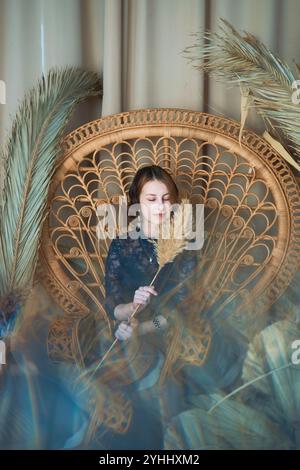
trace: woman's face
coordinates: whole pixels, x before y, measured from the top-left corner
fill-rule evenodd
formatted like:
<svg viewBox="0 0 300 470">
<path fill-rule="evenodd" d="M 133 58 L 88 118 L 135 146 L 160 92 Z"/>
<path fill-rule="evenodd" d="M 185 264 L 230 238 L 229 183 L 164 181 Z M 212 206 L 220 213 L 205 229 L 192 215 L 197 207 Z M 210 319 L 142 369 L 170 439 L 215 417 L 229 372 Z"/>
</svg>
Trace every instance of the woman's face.
<svg viewBox="0 0 300 470">
<path fill-rule="evenodd" d="M 147 222 L 151 224 L 158 225 L 163 221 L 164 221 L 170 212 L 171 208 L 170 194 L 166 184 L 161 181 L 157 180 L 152 180 L 145 183 L 140 194 L 140 205 L 142 216 Z"/>
</svg>

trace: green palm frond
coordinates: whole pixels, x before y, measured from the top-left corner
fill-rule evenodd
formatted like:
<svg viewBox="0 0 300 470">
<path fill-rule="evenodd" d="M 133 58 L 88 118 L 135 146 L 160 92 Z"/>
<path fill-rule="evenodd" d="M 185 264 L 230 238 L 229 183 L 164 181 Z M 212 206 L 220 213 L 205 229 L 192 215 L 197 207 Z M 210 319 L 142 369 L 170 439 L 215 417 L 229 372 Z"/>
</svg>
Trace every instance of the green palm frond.
<svg viewBox="0 0 300 470">
<path fill-rule="evenodd" d="M 60 152 L 60 146 L 64 131 L 75 105 L 89 96 L 102 93 L 101 79 L 98 74 L 73 67 L 61 69 L 51 69 L 48 74 L 39 81 L 36 86 L 27 93 L 17 112 L 6 147 L 1 153 L 1 158 L 5 176 L 1 195 L 0 218 L 0 306 L 3 310 L 8 298 L 22 298 L 31 287 L 34 273 L 36 267 L 42 224 L 45 217 L 48 190 Z"/>
<path fill-rule="evenodd" d="M 293 72 L 290 67 L 286 64 L 253 35 L 247 32 L 242 36 L 225 20 L 221 20 L 220 29 L 220 34 L 213 32 L 205 32 L 201 34 L 196 34 L 196 43 L 184 49 L 183 53 L 197 69 L 203 70 L 214 76 L 217 80 L 227 84 L 237 84 L 249 90 L 250 106 L 255 108 L 262 117 L 265 123 L 290 150 L 295 158 L 300 158 L 300 104 L 293 103 L 292 95 L 295 90 L 292 86 L 298 75 L 297 71 Z"/>
</svg>

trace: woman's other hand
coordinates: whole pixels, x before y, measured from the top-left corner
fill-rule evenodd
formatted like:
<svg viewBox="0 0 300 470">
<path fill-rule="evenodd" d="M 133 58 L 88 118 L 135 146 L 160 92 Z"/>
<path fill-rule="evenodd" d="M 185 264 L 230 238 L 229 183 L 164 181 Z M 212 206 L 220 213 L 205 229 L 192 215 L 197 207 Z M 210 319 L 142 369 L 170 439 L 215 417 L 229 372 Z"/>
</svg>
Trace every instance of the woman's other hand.
<svg viewBox="0 0 300 470">
<path fill-rule="evenodd" d="M 139 323 L 137 319 L 134 318 L 130 320 L 130 323 L 124 322 L 126 321 L 121 322 L 117 329 L 115 333 L 116 338 L 120 340 L 127 340 L 132 337 L 133 334 L 137 332 L 137 328 Z"/>
</svg>

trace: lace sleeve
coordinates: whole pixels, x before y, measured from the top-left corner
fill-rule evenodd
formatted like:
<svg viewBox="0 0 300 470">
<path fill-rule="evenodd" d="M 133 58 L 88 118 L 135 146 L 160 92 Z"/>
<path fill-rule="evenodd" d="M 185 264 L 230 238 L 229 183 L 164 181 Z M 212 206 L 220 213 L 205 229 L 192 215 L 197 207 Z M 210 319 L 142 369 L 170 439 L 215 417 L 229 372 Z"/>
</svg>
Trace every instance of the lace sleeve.
<svg viewBox="0 0 300 470">
<path fill-rule="evenodd" d="M 114 309 L 118 304 L 125 303 L 123 293 L 124 287 L 122 284 L 122 269 L 121 258 L 120 241 L 116 239 L 113 239 L 110 245 L 105 265 L 105 308 L 107 313 L 111 319 L 116 320 L 114 316 Z"/>
</svg>

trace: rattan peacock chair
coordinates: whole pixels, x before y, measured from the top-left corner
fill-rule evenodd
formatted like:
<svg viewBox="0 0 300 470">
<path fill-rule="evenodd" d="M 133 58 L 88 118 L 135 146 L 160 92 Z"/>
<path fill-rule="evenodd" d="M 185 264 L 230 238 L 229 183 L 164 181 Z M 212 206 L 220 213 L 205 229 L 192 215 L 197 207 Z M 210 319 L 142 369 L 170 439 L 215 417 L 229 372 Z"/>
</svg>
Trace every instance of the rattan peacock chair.
<svg viewBox="0 0 300 470">
<path fill-rule="evenodd" d="M 300 200 L 298 187 L 291 171 L 278 153 L 263 139 L 251 131 L 244 130 L 239 144 L 240 123 L 221 117 L 180 109 L 142 109 L 109 116 L 86 124 L 72 132 L 64 139 L 63 152 L 49 192 L 49 214 L 44 224 L 41 257 L 44 285 L 65 313 L 63 317 L 54 320 L 49 331 L 48 346 L 49 355 L 55 361 L 74 361 L 84 365 L 84 338 L 80 339 L 80 329 L 85 330 L 84 322 L 91 318 L 103 320 L 111 332 L 113 325 L 104 308 L 104 267 L 110 239 L 99 240 L 96 233 L 98 205 L 118 202 L 118 196 L 126 196 L 133 177 L 139 167 L 156 163 L 171 172 L 183 196 L 187 197 L 193 203 L 203 203 L 205 208 L 205 242 L 201 252 L 202 274 L 199 283 L 203 287 L 199 299 L 199 310 L 217 307 L 220 311 L 235 299 L 239 299 L 236 319 L 245 316 L 254 298 L 256 311 L 263 317 L 264 313 L 285 290 L 298 268 L 300 260 Z M 209 285 L 209 295 L 205 294 Z"/>
</svg>

